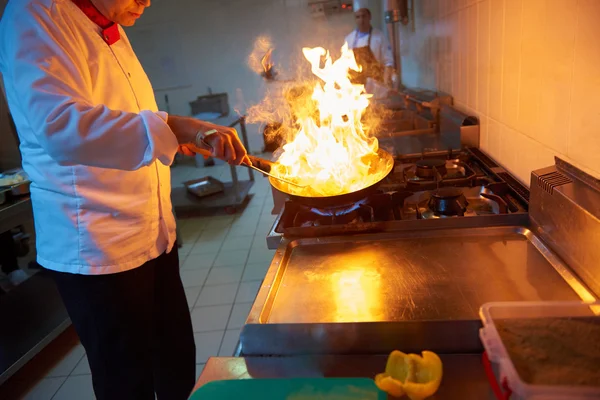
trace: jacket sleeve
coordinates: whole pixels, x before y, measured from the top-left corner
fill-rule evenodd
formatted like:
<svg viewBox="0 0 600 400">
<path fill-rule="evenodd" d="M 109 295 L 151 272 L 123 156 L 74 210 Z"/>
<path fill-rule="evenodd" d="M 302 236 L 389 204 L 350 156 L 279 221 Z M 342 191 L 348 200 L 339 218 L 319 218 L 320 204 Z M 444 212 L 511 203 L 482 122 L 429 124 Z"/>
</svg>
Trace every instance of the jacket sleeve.
<svg viewBox="0 0 600 400">
<path fill-rule="evenodd" d="M 393 67 L 394 65 L 394 59 L 392 49 L 386 34 L 382 32 L 382 45 L 381 43 L 382 49 L 383 61 L 385 66 L 388 67 Z"/>
<path fill-rule="evenodd" d="M 92 104 L 91 79 L 87 63 L 65 19 L 55 8 L 45 9 L 37 6 L 35 10 L 13 13 L 2 29 L 2 70 L 7 88 L 12 85 L 16 105 L 23 114 L 40 146 L 61 165 L 81 165 L 126 170 L 135 170 L 151 164 L 157 159 L 165 165 L 171 165 L 178 146 L 177 139 L 167 124 L 168 114 L 146 110 L 135 113 L 112 109 L 102 104 Z"/>
</svg>

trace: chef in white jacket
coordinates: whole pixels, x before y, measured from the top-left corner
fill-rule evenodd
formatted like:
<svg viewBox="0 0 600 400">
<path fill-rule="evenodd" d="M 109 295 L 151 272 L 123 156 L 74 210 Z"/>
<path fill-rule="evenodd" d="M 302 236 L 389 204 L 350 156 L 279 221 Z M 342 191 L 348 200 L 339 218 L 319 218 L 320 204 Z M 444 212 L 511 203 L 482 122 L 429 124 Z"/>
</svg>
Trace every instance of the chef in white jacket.
<svg viewBox="0 0 600 400">
<path fill-rule="evenodd" d="M 187 399 L 195 381 L 195 347 L 190 315 L 179 271 L 175 224 L 170 197 L 170 166 L 178 149 L 190 154 L 201 152 L 238 164 L 247 161 L 246 152 L 233 129 L 158 111 L 152 87 L 121 26 L 132 26 L 150 4 L 150 0 L 10 0 L 0 23 L 0 66 L 8 102 L 19 136 L 24 168 L 31 180 L 31 194 L 36 232 L 37 260 L 55 280 L 73 324 L 87 353 L 97 400 L 153 400 L 156 392 L 158 399 Z"/>
<path fill-rule="evenodd" d="M 392 50 L 383 32 L 371 26 L 372 15 L 368 7 L 369 3 L 368 0 L 354 0 L 353 7 L 357 28 L 346 36 L 345 40 L 351 50 L 353 50 L 357 63 L 362 69 L 360 73 L 354 73 L 352 77 L 355 83 L 366 84 L 367 78 L 390 85 L 393 73 L 394 62 Z"/>
</svg>

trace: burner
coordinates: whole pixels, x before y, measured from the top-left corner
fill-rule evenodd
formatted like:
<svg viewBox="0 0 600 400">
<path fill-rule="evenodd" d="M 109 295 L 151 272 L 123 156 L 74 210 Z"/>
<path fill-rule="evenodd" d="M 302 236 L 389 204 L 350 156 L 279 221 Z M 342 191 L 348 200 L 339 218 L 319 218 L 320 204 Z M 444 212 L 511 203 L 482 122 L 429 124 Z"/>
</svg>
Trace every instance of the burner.
<svg viewBox="0 0 600 400">
<path fill-rule="evenodd" d="M 428 205 L 435 214 L 439 216 L 464 216 L 468 203 L 464 194 L 460 188 L 446 187 L 433 191 Z"/>
<path fill-rule="evenodd" d="M 323 226 L 341 224 L 350 224 L 360 222 L 365 222 L 372 221 L 374 212 L 373 208 L 365 204 L 366 198 L 348 206 L 322 208 L 308 207 L 300 205 L 293 220 L 293 227 Z"/>
<path fill-rule="evenodd" d="M 442 177 L 447 174 L 446 161 L 442 159 L 424 159 L 416 162 L 417 169 L 416 172 L 417 177 L 424 179 L 434 179 L 436 176 L 436 172 L 440 174 Z"/>
</svg>

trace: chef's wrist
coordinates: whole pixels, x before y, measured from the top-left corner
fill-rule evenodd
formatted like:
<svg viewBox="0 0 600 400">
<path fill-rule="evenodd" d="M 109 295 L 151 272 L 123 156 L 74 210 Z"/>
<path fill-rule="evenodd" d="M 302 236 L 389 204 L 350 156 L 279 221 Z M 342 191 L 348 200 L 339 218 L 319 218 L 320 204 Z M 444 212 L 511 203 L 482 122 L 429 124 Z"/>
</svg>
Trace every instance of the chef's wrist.
<svg viewBox="0 0 600 400">
<path fill-rule="evenodd" d="M 190 117 L 186 117 L 171 115 L 168 116 L 167 123 L 168 125 L 180 144 L 194 143 L 198 132 L 202 128 L 201 121 Z"/>
</svg>

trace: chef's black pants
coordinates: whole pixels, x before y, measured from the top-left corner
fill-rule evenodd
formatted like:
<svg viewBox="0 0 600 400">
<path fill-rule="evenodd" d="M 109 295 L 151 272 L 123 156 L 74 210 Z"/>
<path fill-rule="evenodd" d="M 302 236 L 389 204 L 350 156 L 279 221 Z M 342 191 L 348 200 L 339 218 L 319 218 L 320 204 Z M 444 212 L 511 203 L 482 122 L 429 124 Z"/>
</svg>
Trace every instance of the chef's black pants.
<svg viewBox="0 0 600 400">
<path fill-rule="evenodd" d="M 2 271 L 7 275 L 12 272 L 19 268 L 17 256 L 17 253 L 15 249 L 15 244 L 13 240 L 13 236 L 10 230 L 0 233 L 0 263 Z"/>
<path fill-rule="evenodd" d="M 195 346 L 190 315 L 180 275 L 177 249 L 175 248 L 168 254 L 164 254 L 138 268 L 124 272 L 106 275 L 80 275 L 51 271 L 75 328 L 86 351 L 91 370 L 95 395 L 98 400 L 153 400 L 155 392 L 159 400 L 182 400 L 188 398 L 195 382 Z"/>
</svg>

